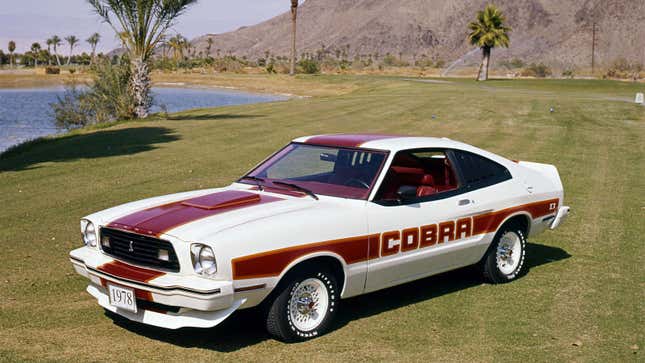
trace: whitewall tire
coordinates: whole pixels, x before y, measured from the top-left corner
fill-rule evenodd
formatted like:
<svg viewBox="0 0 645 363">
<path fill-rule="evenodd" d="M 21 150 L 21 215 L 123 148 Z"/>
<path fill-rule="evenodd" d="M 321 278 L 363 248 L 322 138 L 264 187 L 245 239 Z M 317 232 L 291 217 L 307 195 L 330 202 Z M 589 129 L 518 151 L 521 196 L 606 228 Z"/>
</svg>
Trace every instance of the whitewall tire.
<svg viewBox="0 0 645 363">
<path fill-rule="evenodd" d="M 268 332 L 279 340 L 288 342 L 308 340 L 322 335 L 328 331 L 336 312 L 339 298 L 338 284 L 334 275 L 328 271 L 322 270 L 317 271 L 308 269 L 292 273 L 278 288 L 277 295 L 270 304 L 266 324 Z"/>
</svg>

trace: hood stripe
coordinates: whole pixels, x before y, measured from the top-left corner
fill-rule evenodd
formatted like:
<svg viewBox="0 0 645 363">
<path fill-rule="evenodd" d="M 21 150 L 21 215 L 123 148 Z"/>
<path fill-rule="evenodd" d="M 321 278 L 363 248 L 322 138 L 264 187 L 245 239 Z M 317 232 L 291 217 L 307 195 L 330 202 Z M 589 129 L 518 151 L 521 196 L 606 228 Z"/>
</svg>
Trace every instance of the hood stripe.
<svg viewBox="0 0 645 363">
<path fill-rule="evenodd" d="M 146 209 L 119 218 L 109 223 L 107 227 L 158 237 L 170 230 L 189 223 L 205 218 L 239 209 L 282 200 L 281 198 L 241 191 L 224 191 L 197 198 L 192 198 Z M 214 201 L 210 206 L 203 203 L 195 203 L 194 200 L 207 201 Z"/>
</svg>

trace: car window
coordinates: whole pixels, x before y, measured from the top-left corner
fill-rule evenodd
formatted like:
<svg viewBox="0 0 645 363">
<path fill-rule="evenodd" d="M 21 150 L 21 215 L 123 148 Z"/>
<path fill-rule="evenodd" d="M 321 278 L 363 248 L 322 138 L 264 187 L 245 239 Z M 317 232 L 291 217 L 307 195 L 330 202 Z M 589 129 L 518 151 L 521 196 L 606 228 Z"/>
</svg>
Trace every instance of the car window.
<svg viewBox="0 0 645 363">
<path fill-rule="evenodd" d="M 464 183 L 469 189 L 480 188 L 498 183 L 506 180 L 511 179 L 511 174 L 505 167 L 491 160 L 476 154 L 464 151 L 454 150 L 455 159 L 459 166 Z"/>
<path fill-rule="evenodd" d="M 374 200 L 382 204 L 397 203 L 413 203 L 422 201 L 438 199 L 454 194 L 459 188 L 459 184 L 454 167 L 444 150 L 436 150 L 422 149 L 397 152 L 388 170 L 384 180 Z"/>
<path fill-rule="evenodd" d="M 286 182 L 306 188 L 317 194 L 356 199 L 367 199 L 372 189 L 387 156 L 387 152 L 359 149 L 321 146 L 292 143 L 253 170 L 248 176 L 263 179 L 268 186 L 278 186 L 274 182 Z M 259 182 L 256 180 L 246 180 L 242 178 L 240 182 L 251 184 Z"/>
<path fill-rule="evenodd" d="M 286 155 L 267 170 L 265 177 L 273 179 L 284 179 L 299 178 L 313 175 L 333 172 L 334 166 L 333 162 L 327 161 L 337 158 L 338 154 L 338 150 L 319 147 L 301 147 L 295 149 Z M 324 154 L 325 158 L 319 157 Z"/>
</svg>

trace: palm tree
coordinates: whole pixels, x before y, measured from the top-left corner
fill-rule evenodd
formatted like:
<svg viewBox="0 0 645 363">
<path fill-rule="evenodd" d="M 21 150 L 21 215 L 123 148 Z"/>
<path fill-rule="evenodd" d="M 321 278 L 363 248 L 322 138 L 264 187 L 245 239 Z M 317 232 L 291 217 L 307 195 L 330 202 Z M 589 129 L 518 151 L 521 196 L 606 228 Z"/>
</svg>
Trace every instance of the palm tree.
<svg viewBox="0 0 645 363">
<path fill-rule="evenodd" d="M 56 35 L 55 35 L 51 38 L 52 42 L 53 48 L 56 58 L 57 62 L 57 64 L 60 68 L 61 64 L 60 59 L 57 51 L 57 47 L 61 45 L 62 43 L 61 39 Z"/>
<path fill-rule="evenodd" d="M 10 54 L 10 67 L 13 68 L 14 59 L 14 55 L 13 54 L 16 48 L 16 44 L 15 41 L 11 40 L 8 44 L 8 50 Z"/>
<path fill-rule="evenodd" d="M 51 47 L 53 44 L 53 40 L 52 38 L 48 38 L 46 41 L 47 47 L 47 57 L 48 65 L 51 65 Z"/>
<path fill-rule="evenodd" d="M 196 0 L 87 0 L 104 22 L 110 25 L 117 34 L 122 33 L 127 34 L 126 43 L 126 48 L 130 56 L 132 75 L 130 86 L 134 98 L 135 108 L 134 113 L 137 118 L 146 118 L 151 104 L 150 91 L 151 86 L 149 62 L 157 45 L 163 40 L 165 34 L 179 16 L 185 12 L 189 6 L 197 2 Z"/>
<path fill-rule="evenodd" d="M 173 50 L 173 54 L 177 66 L 179 65 L 179 61 L 184 59 L 184 51 L 187 47 L 189 43 L 187 39 L 180 34 L 176 34 L 176 35 L 172 37 L 167 41 L 167 45 Z"/>
<path fill-rule="evenodd" d="M 210 36 L 207 40 L 207 58 L 211 57 L 211 50 L 214 42 L 212 38 Z"/>
<path fill-rule="evenodd" d="M 91 54 L 90 65 L 92 65 L 95 57 L 96 52 L 96 48 L 99 42 L 101 37 L 99 33 L 95 33 L 85 40 L 89 44 L 90 44 L 92 50 Z"/>
<path fill-rule="evenodd" d="M 37 68 L 38 66 L 38 60 L 40 56 L 41 46 L 38 42 L 36 42 L 31 45 L 31 52 L 33 53 L 34 61 L 34 67 Z"/>
<path fill-rule="evenodd" d="M 468 25 L 470 32 L 468 38 L 471 44 L 481 48 L 483 55 L 482 62 L 479 69 L 477 80 L 484 81 L 488 79 L 488 72 L 491 54 L 491 50 L 495 47 L 508 47 L 510 43 L 509 34 L 512 29 L 504 25 L 505 18 L 501 11 L 493 5 L 489 3 L 484 10 L 478 12 L 476 21 L 472 22 Z"/>
<path fill-rule="evenodd" d="M 295 75 L 296 57 L 296 44 L 297 24 L 297 20 L 298 0 L 291 0 L 291 4 L 292 26 L 292 43 L 291 56 L 290 75 Z"/>
<path fill-rule="evenodd" d="M 72 35 L 69 36 L 64 39 L 67 41 L 70 46 L 70 52 L 69 57 L 67 61 L 67 65 L 69 66 L 71 62 L 74 47 L 79 41 L 79 40 L 76 36 Z"/>
</svg>

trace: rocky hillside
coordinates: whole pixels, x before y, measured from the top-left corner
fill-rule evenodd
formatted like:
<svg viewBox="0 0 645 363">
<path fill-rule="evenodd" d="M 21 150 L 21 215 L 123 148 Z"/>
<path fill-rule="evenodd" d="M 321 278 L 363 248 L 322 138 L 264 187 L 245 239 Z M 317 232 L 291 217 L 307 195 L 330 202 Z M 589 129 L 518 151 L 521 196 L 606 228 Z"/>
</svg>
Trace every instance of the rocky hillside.
<svg viewBox="0 0 645 363">
<path fill-rule="evenodd" d="M 328 49 L 349 49 L 350 57 L 359 54 L 401 54 L 408 59 L 426 54 L 430 57 L 447 61 L 455 60 L 473 48 L 466 41 L 468 22 L 473 19 L 477 10 L 482 9 L 489 0 L 306 0 L 299 8 L 299 52 L 315 52 L 324 46 Z M 591 60 L 592 24 L 597 23 L 597 64 L 607 64 L 619 58 L 626 58 L 633 62 L 645 63 L 645 0 L 495 0 L 495 4 L 503 10 L 513 30 L 510 49 L 493 53 L 497 59 L 518 57 L 530 62 L 542 61 L 557 67 L 588 66 Z M 260 57 L 267 51 L 277 55 L 289 54 L 290 14 L 286 13 L 262 23 L 225 34 L 210 34 L 194 39 L 193 43 L 199 50 L 205 51 L 208 36 L 215 40 L 210 52 L 232 53 L 239 56 Z M 284 1 L 287 12 L 289 1 Z"/>
</svg>

